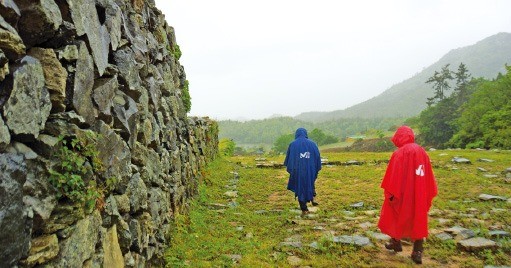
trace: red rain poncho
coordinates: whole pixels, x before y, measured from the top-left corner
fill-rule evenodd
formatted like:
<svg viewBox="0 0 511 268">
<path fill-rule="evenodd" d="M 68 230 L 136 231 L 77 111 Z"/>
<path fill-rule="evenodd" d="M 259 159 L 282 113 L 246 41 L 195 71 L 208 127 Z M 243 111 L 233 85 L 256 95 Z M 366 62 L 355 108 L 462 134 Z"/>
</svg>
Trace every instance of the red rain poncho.
<svg viewBox="0 0 511 268">
<path fill-rule="evenodd" d="M 384 190 L 384 200 L 378 225 L 381 231 L 395 239 L 400 239 L 404 237 L 408 237 L 415 240 L 424 238 L 428 236 L 428 212 L 431 206 L 432 200 L 437 194 L 437 186 L 431 166 L 429 157 L 422 147 L 414 143 L 414 134 L 411 128 L 403 126 L 397 130 L 392 139 L 393 143 L 399 148 L 392 155 L 382 182 L 381 186 Z"/>
</svg>

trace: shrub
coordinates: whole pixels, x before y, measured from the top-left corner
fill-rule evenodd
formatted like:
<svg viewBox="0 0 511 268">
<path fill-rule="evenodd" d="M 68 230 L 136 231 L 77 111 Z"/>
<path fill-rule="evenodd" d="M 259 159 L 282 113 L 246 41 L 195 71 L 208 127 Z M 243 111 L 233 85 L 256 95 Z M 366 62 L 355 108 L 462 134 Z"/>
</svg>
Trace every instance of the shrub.
<svg viewBox="0 0 511 268">
<path fill-rule="evenodd" d="M 88 132 L 84 137 L 76 138 L 60 136 L 58 146 L 52 155 L 53 163 L 49 170 L 49 182 L 58 190 L 56 195 L 58 199 L 67 198 L 73 202 L 83 204 L 87 210 L 92 209 L 104 196 L 105 192 L 113 190 L 114 186 L 118 180 L 114 177 L 108 178 L 103 182 L 96 180 L 100 177 L 97 173 L 104 171 L 103 165 L 98 157 L 99 153 L 95 147 L 96 135 L 92 132 Z"/>
</svg>

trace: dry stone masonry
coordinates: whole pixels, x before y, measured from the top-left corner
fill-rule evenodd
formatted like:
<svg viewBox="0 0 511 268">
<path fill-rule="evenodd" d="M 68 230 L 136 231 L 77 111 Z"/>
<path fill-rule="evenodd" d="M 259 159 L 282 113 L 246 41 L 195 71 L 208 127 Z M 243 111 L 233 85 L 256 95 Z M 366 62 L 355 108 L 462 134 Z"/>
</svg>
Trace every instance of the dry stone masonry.
<svg viewBox="0 0 511 268">
<path fill-rule="evenodd" d="M 174 29 L 168 25 L 153 0 L 1 0 L 0 8 L 0 267 L 138 267 L 161 266 L 175 214 L 186 210 L 188 201 L 196 192 L 202 168 L 217 155 L 218 132 L 216 123 L 206 118 L 187 117 L 187 84 L 185 72 L 179 61 L 180 51 L 175 39 Z"/>
</svg>

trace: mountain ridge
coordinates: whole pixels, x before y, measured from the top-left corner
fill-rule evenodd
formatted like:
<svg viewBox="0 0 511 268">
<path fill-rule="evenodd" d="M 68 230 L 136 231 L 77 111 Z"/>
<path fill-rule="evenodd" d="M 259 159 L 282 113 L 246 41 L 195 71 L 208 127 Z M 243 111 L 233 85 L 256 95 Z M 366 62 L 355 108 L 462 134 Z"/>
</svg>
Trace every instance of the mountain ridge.
<svg viewBox="0 0 511 268">
<path fill-rule="evenodd" d="M 453 49 L 440 58 L 440 59 L 411 77 L 403 81 L 392 86 L 380 94 L 360 103 L 341 110 L 336 110 L 328 112 L 309 112 L 301 113 L 293 118 L 305 121 L 317 122 L 333 120 L 343 118 L 379 118 L 384 117 L 388 118 L 409 117 L 414 116 L 418 114 L 427 107 L 425 98 L 433 96 L 433 90 L 430 85 L 425 83 L 428 78 L 432 76 L 435 71 L 439 71 L 445 64 L 450 64 L 450 70 L 456 70 L 460 63 L 464 63 L 473 77 L 483 77 L 489 79 L 495 78 L 499 73 L 505 73 L 505 65 L 511 62 L 511 33 L 501 32 L 483 39 L 472 45 Z"/>
</svg>

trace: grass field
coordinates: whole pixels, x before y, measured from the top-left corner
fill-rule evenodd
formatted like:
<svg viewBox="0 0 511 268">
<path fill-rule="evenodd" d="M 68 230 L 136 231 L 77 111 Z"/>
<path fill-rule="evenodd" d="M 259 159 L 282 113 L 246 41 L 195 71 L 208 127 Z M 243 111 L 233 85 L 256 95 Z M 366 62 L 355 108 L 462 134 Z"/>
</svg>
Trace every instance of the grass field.
<svg viewBox="0 0 511 268">
<path fill-rule="evenodd" d="M 325 153 L 322 157 L 335 161 L 357 160 L 365 163 L 359 166 L 323 166 L 316 184 L 319 205 L 310 217 L 301 217 L 292 193 L 286 190 L 288 176 L 285 169 L 260 169 L 255 167 L 255 157 L 220 158 L 211 164 L 206 172 L 206 179 L 201 183 L 199 193 L 191 205 L 189 215 L 176 215 L 176 225 L 171 246 L 166 253 L 167 267 L 409 267 L 414 265 L 409 256 L 412 246 L 405 244 L 403 252 L 396 254 L 388 251 L 382 246 L 385 242 L 373 234 L 378 233 L 377 223 L 383 195 L 379 186 L 386 167 L 384 161 L 389 159 L 391 153 Z M 430 237 L 426 240 L 422 267 L 482 267 L 486 265 L 511 266 L 511 239 L 490 237 L 490 230 L 511 231 L 511 201 L 482 201 L 478 197 L 482 193 L 511 198 L 511 184 L 504 171 L 511 166 L 511 151 L 445 150 L 429 151 L 439 188 L 439 195 L 434 201 L 430 216 Z M 454 225 L 470 229 L 479 237 L 490 238 L 499 244 L 498 250 L 485 250 L 470 253 L 457 248 L 456 240 L 441 240 L 434 235 Z M 335 238 L 344 235 L 358 235 L 368 238 L 372 245 L 362 246 L 334 242 Z M 468 158 L 473 164 L 455 164 L 450 160 L 456 156 Z M 270 161 L 283 162 L 283 156 L 266 159 Z M 358 208 L 352 205 L 363 201 L 363 206 Z M 482 162 L 477 159 L 488 159 L 494 162 Z"/>
</svg>

